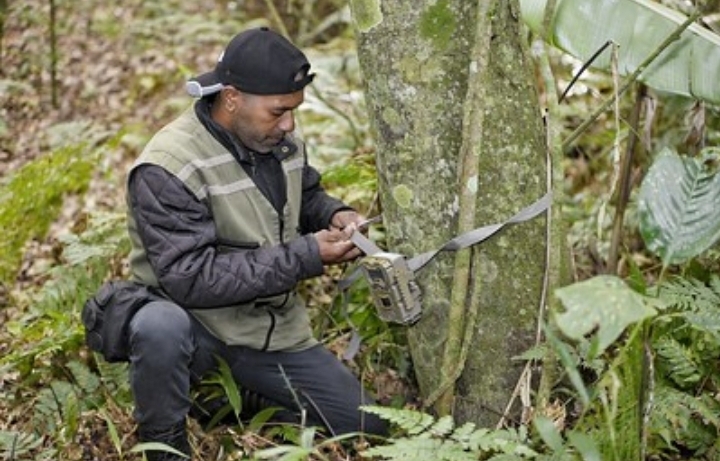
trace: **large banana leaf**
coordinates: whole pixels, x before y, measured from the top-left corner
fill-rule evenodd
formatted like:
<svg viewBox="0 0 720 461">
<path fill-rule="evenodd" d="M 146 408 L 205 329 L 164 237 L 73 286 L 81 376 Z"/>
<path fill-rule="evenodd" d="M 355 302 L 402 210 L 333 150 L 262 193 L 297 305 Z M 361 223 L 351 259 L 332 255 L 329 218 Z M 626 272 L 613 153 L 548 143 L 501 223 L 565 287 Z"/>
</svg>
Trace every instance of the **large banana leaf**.
<svg viewBox="0 0 720 461">
<path fill-rule="evenodd" d="M 557 0 L 552 15 L 550 39 L 553 45 L 585 62 L 610 39 L 619 45 L 619 71 L 624 75 L 634 72 L 680 24 L 687 20 L 685 16 L 651 0 Z M 717 81 L 720 74 L 720 36 L 693 23 L 678 40 L 674 42 L 640 75 L 639 79 L 654 89 L 700 99 L 715 104 L 720 104 L 720 86 Z M 520 0 L 522 17 L 534 32 L 547 36 L 542 30 L 547 0 Z M 605 51 L 592 66 L 606 70 L 610 68 L 610 53 Z"/>
<path fill-rule="evenodd" d="M 640 231 L 647 248 L 662 258 L 665 265 L 682 263 L 700 254 L 720 239 L 720 176 L 717 172 L 720 149 L 713 148 L 705 149 L 700 158 L 682 157 L 666 148 L 659 154 L 644 179 L 640 189 L 638 207 L 640 218 Z"/>
</svg>

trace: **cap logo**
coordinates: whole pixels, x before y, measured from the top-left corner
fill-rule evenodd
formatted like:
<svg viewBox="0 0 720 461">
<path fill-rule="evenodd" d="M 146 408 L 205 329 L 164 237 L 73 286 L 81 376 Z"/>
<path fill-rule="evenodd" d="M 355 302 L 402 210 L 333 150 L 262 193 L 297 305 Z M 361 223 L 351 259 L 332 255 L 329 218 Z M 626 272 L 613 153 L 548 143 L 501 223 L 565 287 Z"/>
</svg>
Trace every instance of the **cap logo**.
<svg viewBox="0 0 720 461">
<path fill-rule="evenodd" d="M 307 70 L 306 68 L 302 68 L 301 70 L 296 73 L 293 79 L 294 82 L 300 82 L 305 79 L 307 74 Z"/>
<path fill-rule="evenodd" d="M 222 51 L 218 57 L 217 62 L 222 62 L 224 55 L 225 55 L 225 51 Z"/>
</svg>

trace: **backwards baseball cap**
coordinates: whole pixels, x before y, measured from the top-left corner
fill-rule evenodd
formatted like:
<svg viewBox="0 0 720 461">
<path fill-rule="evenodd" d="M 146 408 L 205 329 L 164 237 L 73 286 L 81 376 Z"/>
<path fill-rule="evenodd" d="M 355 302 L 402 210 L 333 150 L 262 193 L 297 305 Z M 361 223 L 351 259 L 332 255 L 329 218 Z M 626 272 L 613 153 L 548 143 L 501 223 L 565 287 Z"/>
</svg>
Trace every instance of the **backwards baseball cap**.
<svg viewBox="0 0 720 461">
<path fill-rule="evenodd" d="M 214 70 L 189 80 L 186 84 L 186 90 L 193 97 L 201 97 L 219 92 L 227 85 L 233 86 L 242 92 L 261 95 L 293 93 L 302 89 L 313 80 L 314 74 L 309 73 L 310 65 L 305 55 L 289 41 L 281 35 L 265 27 L 246 30 L 238 34 L 230 41 L 218 60 Z"/>
</svg>

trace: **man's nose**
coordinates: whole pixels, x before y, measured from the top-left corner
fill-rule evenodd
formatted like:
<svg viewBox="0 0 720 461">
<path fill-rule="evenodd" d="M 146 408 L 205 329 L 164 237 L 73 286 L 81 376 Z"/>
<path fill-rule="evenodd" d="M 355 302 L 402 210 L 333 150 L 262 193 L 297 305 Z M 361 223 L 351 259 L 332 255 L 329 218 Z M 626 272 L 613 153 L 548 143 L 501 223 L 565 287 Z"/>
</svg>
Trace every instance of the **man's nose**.
<svg viewBox="0 0 720 461">
<path fill-rule="evenodd" d="M 278 126 L 283 132 L 289 133 L 294 131 L 295 122 L 294 121 L 294 115 L 292 111 L 286 111 L 281 117 Z"/>
</svg>

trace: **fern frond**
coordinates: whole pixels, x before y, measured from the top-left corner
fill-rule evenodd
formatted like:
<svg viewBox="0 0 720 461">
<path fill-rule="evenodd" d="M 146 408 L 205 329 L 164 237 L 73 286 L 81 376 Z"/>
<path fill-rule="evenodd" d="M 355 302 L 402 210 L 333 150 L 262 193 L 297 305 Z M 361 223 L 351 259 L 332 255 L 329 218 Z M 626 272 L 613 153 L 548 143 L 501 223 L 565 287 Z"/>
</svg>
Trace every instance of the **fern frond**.
<svg viewBox="0 0 720 461">
<path fill-rule="evenodd" d="M 710 440 L 709 445 L 717 438 L 717 434 L 720 429 L 720 404 L 712 396 L 705 394 L 697 397 L 670 387 L 664 386 L 658 388 L 650 421 L 652 434 L 656 434 L 669 446 L 691 446 L 695 449 L 709 447 L 697 447 L 701 440 Z"/>
<path fill-rule="evenodd" d="M 24 456 L 43 445 L 43 437 L 37 434 L 20 432 L 16 432 L 0 431 L 0 455 L 4 460 L 21 459 L 29 459 Z"/>
<path fill-rule="evenodd" d="M 479 429 L 471 434 L 468 440 L 471 450 L 482 453 L 500 453 L 509 454 L 531 458 L 535 456 L 535 452 L 525 445 L 525 437 L 517 431 L 513 429 L 506 429 L 491 431 L 484 429 Z"/>
<path fill-rule="evenodd" d="M 437 420 L 432 426 L 428 428 L 428 433 L 434 436 L 439 437 L 444 437 L 451 433 L 455 426 L 452 416 L 446 415 Z"/>
<path fill-rule="evenodd" d="M 411 436 L 400 438 L 392 438 L 386 446 L 372 447 L 360 454 L 364 457 L 379 457 L 390 460 L 413 460 L 462 461 L 484 459 L 489 455 L 505 454 L 512 457 L 506 459 L 532 459 L 538 455 L 526 445 L 525 431 L 518 431 L 511 429 L 493 431 L 483 428 L 477 429 L 473 423 L 467 423 L 453 430 L 455 426 L 451 416 L 445 416 L 436 421 L 432 416 L 418 411 L 372 406 L 365 406 L 363 410 L 377 415 L 396 424 Z"/>
<path fill-rule="evenodd" d="M 702 376 L 702 371 L 696 361 L 691 349 L 685 347 L 679 342 L 673 338 L 667 337 L 663 337 L 656 341 L 655 345 L 655 349 L 659 357 L 663 358 L 663 368 L 667 368 L 667 375 L 678 385 L 684 389 L 699 382 Z"/>
<path fill-rule="evenodd" d="M 474 423 L 468 422 L 457 428 L 456 429 L 451 436 L 453 440 L 458 442 L 466 449 L 470 449 L 470 445 L 469 441 L 471 437 L 476 431 L 476 426 Z M 480 429 L 481 431 L 486 429 Z"/>
<path fill-rule="evenodd" d="M 692 327 L 697 330 L 703 332 L 713 335 L 716 339 L 720 339 L 720 304 L 711 309 L 705 309 L 694 312 L 687 312 L 683 313 L 683 316 Z"/>
<path fill-rule="evenodd" d="M 92 394 L 96 392 L 100 385 L 100 381 L 97 375 L 93 374 L 86 365 L 77 361 L 72 361 L 67 364 L 67 366 L 71 373 L 74 381 L 84 394 Z"/>
<path fill-rule="evenodd" d="M 703 311 L 712 311 L 717 310 L 720 305 L 720 281 L 716 275 L 713 275 L 709 284 L 695 279 L 688 279 L 681 277 L 676 277 L 662 285 L 660 293 L 661 298 L 666 302 L 671 310 L 696 312 Z"/>
<path fill-rule="evenodd" d="M 411 435 L 415 435 L 425 431 L 435 422 L 435 418 L 428 414 L 414 410 L 402 409 L 398 409 L 389 407 L 371 406 L 362 406 L 363 411 L 374 414 L 396 425 L 402 430 Z"/>
<path fill-rule="evenodd" d="M 424 437 L 416 437 L 412 438 L 404 438 L 392 439 L 392 445 L 371 447 L 360 454 L 364 457 L 379 457 L 383 459 L 398 461 L 414 461 L 423 460 L 446 461 L 477 461 L 477 456 L 468 451 L 463 450 L 460 445 L 452 443 L 447 443 L 441 439 Z"/>
<path fill-rule="evenodd" d="M 74 387 L 70 383 L 63 381 L 54 381 L 48 387 L 44 388 L 39 392 L 34 409 L 33 421 L 36 427 L 42 428 L 50 432 L 54 432 L 58 425 L 63 424 L 66 418 L 68 407 L 73 402 L 77 400 Z"/>
</svg>

